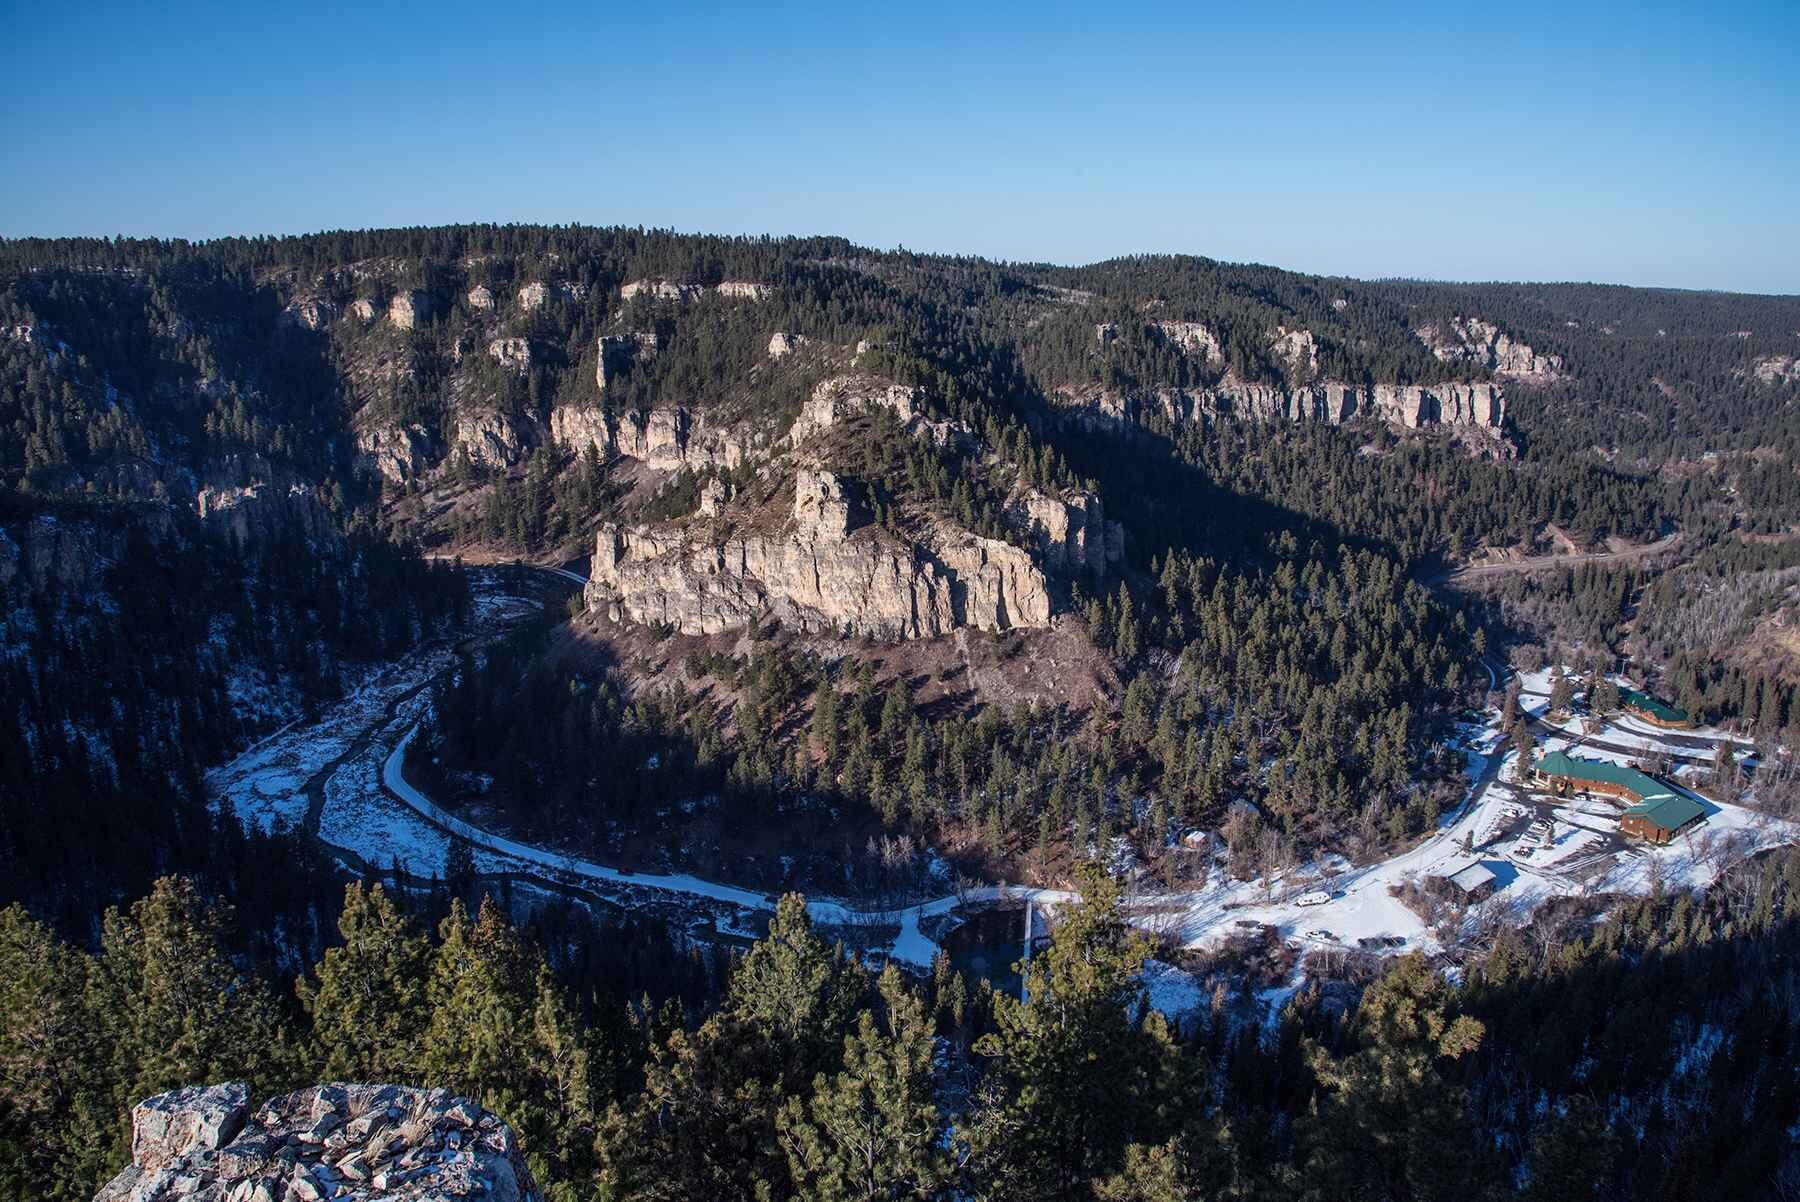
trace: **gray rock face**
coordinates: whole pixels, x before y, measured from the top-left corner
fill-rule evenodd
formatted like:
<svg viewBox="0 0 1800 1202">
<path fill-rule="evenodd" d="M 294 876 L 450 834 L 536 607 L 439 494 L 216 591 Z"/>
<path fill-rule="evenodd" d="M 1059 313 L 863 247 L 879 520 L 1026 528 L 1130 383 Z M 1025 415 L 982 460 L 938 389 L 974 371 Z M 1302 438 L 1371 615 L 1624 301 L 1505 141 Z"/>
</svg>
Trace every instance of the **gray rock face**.
<svg viewBox="0 0 1800 1202">
<path fill-rule="evenodd" d="M 702 284 L 681 282 L 665 279 L 643 279 L 625 283 L 620 290 L 621 299 L 628 301 L 641 297 L 685 303 L 698 300 L 710 294 L 723 298 L 759 301 L 766 299 L 771 290 L 769 285 L 757 282 L 728 280 L 711 287 Z"/>
<path fill-rule="evenodd" d="M 1045 577 L 1026 550 L 940 522 L 919 545 L 899 543 L 875 528 L 848 533 L 848 506 L 839 480 L 829 472 L 804 470 L 797 479 L 793 529 L 785 533 L 748 535 L 714 543 L 696 539 L 681 528 L 601 526 L 584 596 L 589 607 L 617 621 L 670 625 L 687 634 L 714 634 L 739 629 L 769 614 L 805 632 L 837 631 L 888 639 L 932 637 L 966 626 L 993 631 L 1049 625 L 1050 600 Z"/>
<path fill-rule="evenodd" d="M 1767 384 L 1790 383 L 1800 380 L 1800 361 L 1789 355 L 1772 355 L 1756 359 L 1752 365 L 1751 374 L 1760 383 Z"/>
<path fill-rule="evenodd" d="M 496 304 L 493 292 L 487 286 L 478 284 L 470 289 L 465 296 L 470 308 L 479 311 L 491 311 Z"/>
<path fill-rule="evenodd" d="M 567 282 L 546 283 L 540 280 L 523 285 L 517 292 L 516 300 L 522 309 L 529 311 L 537 309 L 554 297 L 565 302 L 575 302 L 585 298 L 588 290 L 585 285 Z"/>
<path fill-rule="evenodd" d="M 409 330 L 414 329 L 430 317 L 430 299 L 427 294 L 417 291 L 402 291 L 395 294 L 390 300 L 387 313 L 389 321 L 398 328 Z"/>
<path fill-rule="evenodd" d="M 338 317 L 338 306 L 328 299 L 317 297 L 300 297 L 289 303 L 283 313 L 284 320 L 309 330 L 322 330 Z"/>
<path fill-rule="evenodd" d="M 610 383 L 616 380 L 634 365 L 652 360 L 657 356 L 658 336 L 651 331 L 621 335 L 603 335 L 597 339 L 598 357 L 596 371 L 596 384 L 604 392 Z"/>
<path fill-rule="evenodd" d="M 363 462 L 388 481 L 399 483 L 422 474 L 430 465 L 431 438 L 421 425 L 383 426 L 363 431 L 358 435 L 357 443 Z"/>
<path fill-rule="evenodd" d="M 551 437 L 556 443 L 582 454 L 592 444 L 604 457 L 617 454 L 635 458 L 657 470 L 671 471 L 686 467 L 736 467 L 746 454 L 746 442 L 737 430 L 711 427 L 703 415 L 680 407 L 653 410 L 647 415 L 626 414 L 623 418 L 609 418 L 605 410 L 593 406 L 561 405 L 551 411 Z"/>
<path fill-rule="evenodd" d="M 808 340 L 802 335 L 779 331 L 772 334 L 767 349 L 769 359 L 779 359 L 803 347 Z"/>
<path fill-rule="evenodd" d="M 1124 533 L 1121 524 L 1105 520 L 1101 499 L 1089 493 L 1074 490 L 1057 497 L 1029 488 L 1011 498 L 1005 515 L 1009 523 L 1035 541 L 1041 563 L 1058 572 L 1085 570 L 1098 575 L 1123 558 Z"/>
<path fill-rule="evenodd" d="M 1207 361 L 1221 356 L 1221 345 L 1217 336 L 1211 329 L 1202 323 L 1181 321 L 1156 321 L 1150 327 L 1164 339 L 1186 353 Z"/>
<path fill-rule="evenodd" d="M 911 435 L 928 437 L 942 444 L 969 439 L 971 433 L 958 422 L 932 421 L 926 413 L 919 390 L 871 375 L 853 374 L 827 378 L 815 387 L 790 431 L 790 441 L 796 445 L 857 413 L 883 409 L 892 411 Z"/>
<path fill-rule="evenodd" d="M 457 415 L 454 428 L 453 445 L 465 450 L 472 464 L 491 469 L 502 469 L 520 461 L 528 453 L 533 439 L 529 431 L 510 419 L 492 412 L 465 412 Z"/>
<path fill-rule="evenodd" d="M 1564 363 L 1560 356 L 1538 354 L 1528 345 L 1513 339 L 1494 324 L 1478 318 L 1453 317 L 1448 328 L 1436 325 L 1422 327 L 1415 332 L 1440 361 L 1470 364 L 1486 368 L 1500 375 L 1522 380 L 1546 381 L 1560 376 Z"/>
<path fill-rule="evenodd" d="M 538 1202 L 540 1196 L 510 1128 L 483 1107 L 440 1089 L 428 1091 L 390 1085 L 331 1084 L 274 1097 L 251 1114 L 247 1086 L 229 1084 L 183 1089 L 146 1100 L 133 1110 L 133 1162 L 95 1195 L 95 1202 L 287 1202 L 331 1199 L 346 1202 L 449 1202 Z"/>
</svg>

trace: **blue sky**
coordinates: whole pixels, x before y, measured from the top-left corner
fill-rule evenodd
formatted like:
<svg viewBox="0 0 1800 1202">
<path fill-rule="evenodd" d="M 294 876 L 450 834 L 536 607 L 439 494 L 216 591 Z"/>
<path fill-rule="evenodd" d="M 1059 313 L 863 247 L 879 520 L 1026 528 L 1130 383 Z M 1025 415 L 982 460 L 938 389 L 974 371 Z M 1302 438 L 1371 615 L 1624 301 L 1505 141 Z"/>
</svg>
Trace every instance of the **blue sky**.
<svg viewBox="0 0 1800 1202">
<path fill-rule="evenodd" d="M 1573 10 L 1561 5 L 928 5 L 220 4 L 12 4 L 0 57 L 0 235 L 110 233 L 204 236 L 482 220 L 641 224 L 713 232 L 835 233 L 869 245 L 1071 263 L 1138 251 L 1185 252 L 1320 272 L 1464 279 L 1563 279 L 1800 292 L 1800 3 L 1643 5 Z"/>
</svg>

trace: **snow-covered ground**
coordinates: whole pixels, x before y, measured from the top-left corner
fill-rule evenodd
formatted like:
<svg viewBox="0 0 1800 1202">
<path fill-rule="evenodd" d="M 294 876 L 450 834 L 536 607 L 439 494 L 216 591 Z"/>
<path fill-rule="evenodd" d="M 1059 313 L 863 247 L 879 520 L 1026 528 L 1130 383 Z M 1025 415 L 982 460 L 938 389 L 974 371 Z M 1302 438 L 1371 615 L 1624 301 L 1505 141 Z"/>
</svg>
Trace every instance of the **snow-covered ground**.
<svg viewBox="0 0 1800 1202">
<path fill-rule="evenodd" d="M 1800 840 L 1800 826 L 1705 800 L 1708 821 L 1665 849 L 1625 843 L 1615 833 L 1619 807 L 1589 799 L 1550 799 L 1513 785 L 1516 756 L 1492 712 L 1458 728 L 1472 794 L 1425 839 L 1386 860 L 1359 866 L 1332 855 L 1264 880 L 1237 881 L 1217 863 L 1203 887 L 1185 892 L 1128 894 L 1132 922 L 1193 949 L 1213 946 L 1238 931 L 1269 926 L 1311 950 L 1360 948 L 1380 953 L 1438 949 L 1439 936 L 1391 891 L 1480 862 L 1496 876 L 1496 895 L 1473 909 L 1476 915 L 1504 912 L 1516 924 L 1549 898 L 1583 892 L 1646 892 L 1655 885 L 1702 887 L 1715 880 L 1729 853 Z M 301 825 L 308 812 L 307 784 L 325 774 L 318 835 L 325 843 L 381 872 L 397 861 L 406 872 L 424 876 L 441 871 L 453 838 L 470 844 L 478 873 L 509 873 L 602 896 L 620 905 L 673 904 L 718 932 L 749 933 L 751 914 L 773 911 L 775 897 L 685 874 L 633 873 L 487 831 L 443 809 L 405 779 L 403 760 L 429 699 L 422 686 L 453 661 L 449 651 L 439 651 L 371 676 L 316 724 L 281 731 L 208 775 L 209 793 L 258 825 Z M 1074 899 L 1067 891 L 990 884 L 892 911 L 868 911 L 828 897 L 809 900 L 811 917 L 825 925 L 898 928 L 887 954 L 907 965 L 928 968 L 940 948 L 920 924 L 969 905 L 1024 901 L 1051 908 Z M 1650 752 L 1666 747 L 1660 730 L 1621 718 L 1590 737 L 1570 718 L 1542 746 L 1624 763 L 1632 756 L 1591 746 L 1595 740 Z M 1199 984 L 1173 965 L 1151 963 L 1144 978 L 1156 1007 L 1177 1018 L 1201 1003 Z M 1541 808 L 1556 818 L 1551 847 L 1517 833 L 1499 838 L 1502 827 L 1520 828 L 1528 809 Z M 482 597 L 484 621 L 506 622 L 525 611 L 504 597 Z M 1549 689 L 1547 672 L 1526 677 L 1525 688 Z M 1300 905 L 1300 898 L 1323 891 L 1331 896 L 1322 904 Z M 1721 732 L 1678 732 L 1725 739 Z"/>
</svg>

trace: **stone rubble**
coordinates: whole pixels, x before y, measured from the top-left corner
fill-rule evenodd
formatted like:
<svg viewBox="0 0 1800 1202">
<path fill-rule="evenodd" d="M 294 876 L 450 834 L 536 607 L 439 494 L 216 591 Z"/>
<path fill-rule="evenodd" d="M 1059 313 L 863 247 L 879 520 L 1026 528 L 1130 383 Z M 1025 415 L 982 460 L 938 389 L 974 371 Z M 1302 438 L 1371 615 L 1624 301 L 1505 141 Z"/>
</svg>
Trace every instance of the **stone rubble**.
<svg viewBox="0 0 1800 1202">
<path fill-rule="evenodd" d="M 272 1098 L 252 1113 L 248 1088 L 241 1083 L 189 1087 L 145 1100 L 133 1109 L 132 1163 L 95 1194 L 94 1202 L 448 1202 L 542 1202 L 511 1129 L 493 1113 L 448 1091 L 368 1084 L 327 1084 Z"/>
</svg>

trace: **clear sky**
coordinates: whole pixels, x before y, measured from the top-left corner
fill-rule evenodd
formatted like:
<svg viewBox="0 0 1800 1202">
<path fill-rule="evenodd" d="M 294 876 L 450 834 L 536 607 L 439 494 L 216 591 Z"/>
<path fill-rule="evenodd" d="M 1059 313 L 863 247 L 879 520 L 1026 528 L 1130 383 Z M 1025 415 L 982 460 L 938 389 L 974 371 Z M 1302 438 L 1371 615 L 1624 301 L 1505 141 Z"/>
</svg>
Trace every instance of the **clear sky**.
<svg viewBox="0 0 1800 1202">
<path fill-rule="evenodd" d="M 431 3 L 31 4 L 6 0 L 0 52 L 0 235 L 152 234 L 190 237 L 483 220 L 648 225 L 688 231 L 840 234 L 865 244 L 1072 264 L 1135 251 L 1187 252 L 1319 272 L 1466 279 L 1566 279 L 1800 293 L 1800 0 L 1581 7 L 1556 4 L 1287 5 L 1269 4 L 876 5 Z"/>
</svg>

